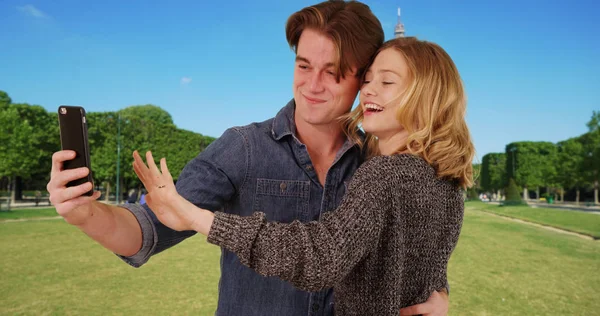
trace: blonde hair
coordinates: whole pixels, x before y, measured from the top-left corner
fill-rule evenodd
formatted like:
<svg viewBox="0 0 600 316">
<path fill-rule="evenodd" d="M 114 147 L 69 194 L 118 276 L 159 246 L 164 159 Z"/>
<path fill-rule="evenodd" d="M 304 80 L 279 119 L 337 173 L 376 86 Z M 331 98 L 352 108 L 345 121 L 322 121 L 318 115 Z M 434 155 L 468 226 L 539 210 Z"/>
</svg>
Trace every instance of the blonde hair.
<svg viewBox="0 0 600 316">
<path fill-rule="evenodd" d="M 363 72 L 371 61 L 371 57 L 384 42 L 384 32 L 380 22 L 375 16 L 367 5 L 354 1 L 344 1 L 335 0 L 331 1 L 325 1 L 305 8 L 291 15 L 288 19 L 286 25 L 286 37 L 289 45 L 297 54 L 297 47 L 302 32 L 306 29 L 312 29 L 330 38 L 336 47 L 336 53 L 337 81 L 344 77 L 353 67 L 357 67 L 356 76 L 362 79 Z"/>
<path fill-rule="evenodd" d="M 401 53 L 406 60 L 412 82 L 405 91 L 396 115 L 398 121 L 408 133 L 406 144 L 396 152 L 407 152 L 420 156 L 435 169 L 438 177 L 454 181 L 463 188 L 473 186 L 473 173 L 472 162 L 475 151 L 465 119 L 466 109 L 466 97 L 462 81 L 454 63 L 448 54 L 437 44 L 419 40 L 413 37 L 393 39 L 384 43 L 374 56 L 387 49 L 393 49 Z M 377 139 L 368 133 L 363 142 L 358 131 L 363 119 L 363 109 L 359 106 L 346 116 L 343 123 L 345 134 L 359 144 L 365 151 L 368 158 L 379 154 Z"/>
</svg>

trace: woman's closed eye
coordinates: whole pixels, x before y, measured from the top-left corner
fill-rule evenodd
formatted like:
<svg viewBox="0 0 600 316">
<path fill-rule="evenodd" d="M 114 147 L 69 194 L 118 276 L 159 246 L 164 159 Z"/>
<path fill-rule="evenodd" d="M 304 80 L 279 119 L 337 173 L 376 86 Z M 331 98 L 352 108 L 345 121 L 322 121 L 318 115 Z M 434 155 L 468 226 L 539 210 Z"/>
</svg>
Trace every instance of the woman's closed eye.
<svg viewBox="0 0 600 316">
<path fill-rule="evenodd" d="M 388 85 L 395 84 L 395 82 L 387 81 L 383 81 L 382 84 L 384 85 Z M 364 84 L 368 84 L 372 81 L 368 80 L 364 80 L 363 82 L 363 86 Z"/>
</svg>

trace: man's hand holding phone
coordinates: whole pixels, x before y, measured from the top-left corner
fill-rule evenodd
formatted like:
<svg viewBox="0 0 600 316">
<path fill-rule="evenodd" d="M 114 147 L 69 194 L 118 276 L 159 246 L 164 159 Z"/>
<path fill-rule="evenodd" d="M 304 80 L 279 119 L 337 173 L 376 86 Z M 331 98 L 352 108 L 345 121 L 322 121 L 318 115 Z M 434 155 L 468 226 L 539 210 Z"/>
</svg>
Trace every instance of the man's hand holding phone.
<svg viewBox="0 0 600 316">
<path fill-rule="evenodd" d="M 142 247 L 142 234 L 141 227 L 135 216 L 127 209 L 102 203 L 96 202 L 102 193 L 93 190 L 93 183 L 91 157 L 88 143 L 87 122 L 84 108 L 79 106 L 66 106 L 62 105 L 58 108 L 61 146 L 62 150 L 53 154 L 52 159 L 51 179 L 47 185 L 47 189 L 50 194 L 50 201 L 55 207 L 58 214 L 64 218 L 66 222 L 77 227 L 90 237 L 112 252 L 125 256 L 131 256 L 140 251 Z"/>
<path fill-rule="evenodd" d="M 90 172 L 91 165 L 87 131 L 87 125 L 85 109 L 79 106 L 60 105 L 58 109 L 58 114 L 60 131 L 61 151 L 55 153 L 52 158 L 51 179 L 47 186 L 50 197 L 50 202 L 55 206 L 58 213 L 69 223 L 75 225 L 82 225 L 92 214 L 91 202 L 99 198 L 100 192 L 93 192 L 93 178 Z"/>
<path fill-rule="evenodd" d="M 92 214 L 92 207 L 87 207 L 93 201 L 97 200 L 101 195 L 100 191 L 96 191 L 90 196 L 83 195 L 92 189 L 92 182 L 86 182 L 77 186 L 67 187 L 68 182 L 87 177 L 89 169 L 85 167 L 63 170 L 64 162 L 75 158 L 75 151 L 69 150 L 63 150 L 53 154 L 52 159 L 52 163 L 51 178 L 46 188 L 50 194 L 50 201 L 55 207 L 59 215 L 63 217 L 69 224 L 76 225 L 82 225 Z"/>
</svg>

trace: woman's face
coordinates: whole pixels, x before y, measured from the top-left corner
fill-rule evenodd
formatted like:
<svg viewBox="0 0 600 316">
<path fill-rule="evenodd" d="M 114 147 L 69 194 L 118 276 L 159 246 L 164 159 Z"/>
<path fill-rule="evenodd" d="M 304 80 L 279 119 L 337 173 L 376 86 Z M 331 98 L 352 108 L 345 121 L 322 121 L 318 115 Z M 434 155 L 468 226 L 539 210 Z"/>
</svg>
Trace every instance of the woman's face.
<svg viewBox="0 0 600 316">
<path fill-rule="evenodd" d="M 365 80 L 360 92 L 360 105 L 363 111 L 364 117 L 362 124 L 364 131 L 372 134 L 381 139 L 389 139 L 404 130 L 396 118 L 396 113 L 400 106 L 400 101 L 404 93 L 410 82 L 409 74 L 409 70 L 406 60 L 402 54 L 393 48 L 389 48 L 380 52 L 376 57 L 372 65 L 368 70 L 365 76 Z"/>
</svg>

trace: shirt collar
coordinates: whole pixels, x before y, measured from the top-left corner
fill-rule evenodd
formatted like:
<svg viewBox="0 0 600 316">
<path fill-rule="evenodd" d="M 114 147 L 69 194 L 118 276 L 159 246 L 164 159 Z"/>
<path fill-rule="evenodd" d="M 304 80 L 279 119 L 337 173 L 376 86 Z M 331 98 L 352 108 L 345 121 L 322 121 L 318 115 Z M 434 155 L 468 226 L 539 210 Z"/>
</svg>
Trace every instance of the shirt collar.
<svg viewBox="0 0 600 316">
<path fill-rule="evenodd" d="M 273 136 L 277 140 L 279 140 L 286 136 L 291 135 L 295 136 L 296 132 L 295 129 L 296 129 L 294 120 L 295 104 L 294 99 L 291 99 L 284 108 L 282 108 L 274 118 L 271 131 Z"/>
<path fill-rule="evenodd" d="M 286 106 L 281 109 L 274 118 L 271 131 L 274 138 L 278 141 L 287 136 L 292 135 L 296 137 L 296 128 L 294 119 L 295 111 L 295 100 L 291 99 Z M 341 152 L 344 152 L 356 144 L 352 139 L 346 138 L 343 146 Z M 361 138 L 364 139 L 364 134 L 361 129 L 358 132 Z"/>
</svg>

